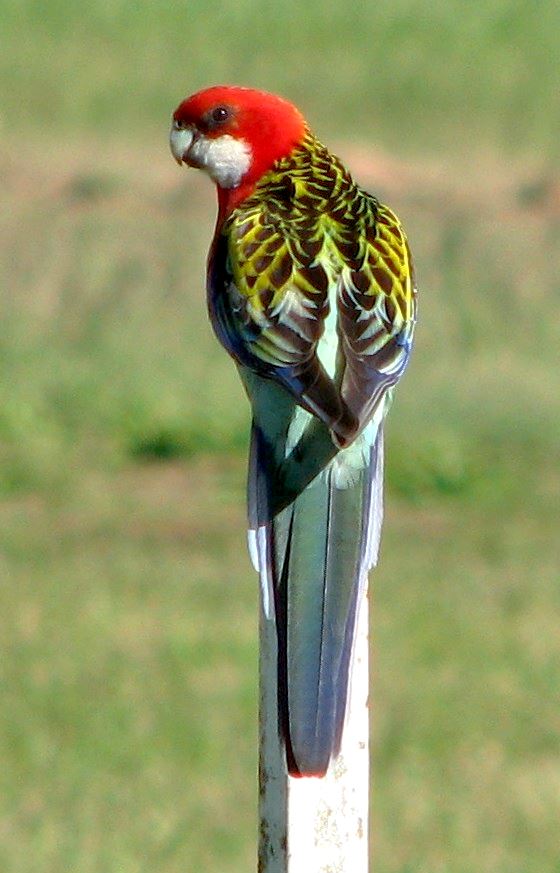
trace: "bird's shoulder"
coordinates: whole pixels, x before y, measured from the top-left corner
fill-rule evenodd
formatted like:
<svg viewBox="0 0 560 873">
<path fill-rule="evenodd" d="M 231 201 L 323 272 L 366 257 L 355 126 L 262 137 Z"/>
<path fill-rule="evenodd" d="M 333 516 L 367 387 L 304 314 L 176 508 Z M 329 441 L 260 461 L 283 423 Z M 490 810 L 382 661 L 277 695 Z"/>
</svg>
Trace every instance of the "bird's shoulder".
<svg viewBox="0 0 560 873">
<path fill-rule="evenodd" d="M 276 162 L 275 166 L 260 180 L 253 193 L 237 207 L 224 224 L 222 233 L 226 238 L 230 264 L 234 280 L 241 294 L 254 300 L 262 297 L 266 303 L 278 305 L 284 294 L 292 288 L 305 294 L 324 295 L 332 280 L 336 279 L 344 262 L 351 263 L 353 256 L 358 257 L 356 243 L 375 222 L 377 201 L 357 187 L 341 162 L 310 134 L 290 155 Z"/>
</svg>

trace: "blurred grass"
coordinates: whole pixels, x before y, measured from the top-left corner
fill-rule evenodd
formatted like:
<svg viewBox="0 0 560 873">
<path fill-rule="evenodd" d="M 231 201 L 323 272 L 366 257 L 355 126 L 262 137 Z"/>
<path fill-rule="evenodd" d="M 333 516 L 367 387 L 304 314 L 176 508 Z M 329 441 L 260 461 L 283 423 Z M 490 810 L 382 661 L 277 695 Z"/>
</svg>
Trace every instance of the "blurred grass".
<svg viewBox="0 0 560 873">
<path fill-rule="evenodd" d="M 294 98 L 367 187 L 385 197 L 403 217 L 413 243 L 422 293 L 417 348 L 391 414 L 388 438 L 388 514 L 381 565 L 374 580 L 374 761 L 372 844 L 378 873 L 558 873 L 557 824 L 560 812 L 558 578 L 557 547 L 560 401 L 557 378 L 560 202 L 556 41 L 560 14 L 557 4 L 384 2 L 349 8 L 340 3 L 137 4 L 107 0 L 80 7 L 61 0 L 47 4 L 1 0 L 0 73 L 2 100 L 0 407 L 0 681 L 4 704 L 0 718 L 0 870 L 130 873 L 253 869 L 256 813 L 256 583 L 245 554 L 243 478 L 249 412 L 233 367 L 211 336 L 205 313 L 202 268 L 215 217 L 211 187 L 195 173 L 180 174 L 167 153 L 166 130 L 171 109 L 186 92 L 221 79 L 265 86 Z"/>
<path fill-rule="evenodd" d="M 129 135 L 136 139 L 168 123 L 169 103 L 212 82 L 231 81 L 279 90 L 299 101 L 313 121 L 331 136 L 341 127 L 367 136 L 381 135 L 400 148 L 457 146 L 457 132 L 461 130 L 466 150 L 490 140 L 512 152 L 540 149 L 558 158 L 560 102 L 558 83 L 557 48 L 560 10 L 554 1 L 530 4 L 517 0 L 490 0 L 468 4 L 455 0 L 381 0 L 349 6 L 337 0 L 309 0 L 304 7 L 295 0 L 237 0 L 226 4 L 215 0 L 191 0 L 183 4 L 168 0 L 97 0 L 84 11 L 81 5 L 63 0 L 51 0 L 47 6 L 37 0 L 2 0 L 1 80 L 5 86 L 4 116 L 7 128 L 23 128 L 39 137 L 45 129 L 67 133 L 77 128 Z"/>
</svg>

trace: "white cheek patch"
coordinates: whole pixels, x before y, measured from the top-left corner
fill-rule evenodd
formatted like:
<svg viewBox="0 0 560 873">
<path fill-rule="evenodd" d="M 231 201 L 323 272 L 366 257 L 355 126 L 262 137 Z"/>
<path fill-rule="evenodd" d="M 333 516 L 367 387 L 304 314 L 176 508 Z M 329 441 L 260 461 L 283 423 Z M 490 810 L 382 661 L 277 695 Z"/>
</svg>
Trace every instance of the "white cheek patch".
<svg viewBox="0 0 560 873">
<path fill-rule="evenodd" d="M 229 135 L 225 135 L 213 139 L 202 136 L 197 137 L 189 150 L 188 156 L 190 160 L 208 173 L 217 184 L 224 188 L 233 188 L 237 186 L 251 165 L 252 159 L 252 153 L 249 145 L 243 140 L 235 138 Z"/>
</svg>

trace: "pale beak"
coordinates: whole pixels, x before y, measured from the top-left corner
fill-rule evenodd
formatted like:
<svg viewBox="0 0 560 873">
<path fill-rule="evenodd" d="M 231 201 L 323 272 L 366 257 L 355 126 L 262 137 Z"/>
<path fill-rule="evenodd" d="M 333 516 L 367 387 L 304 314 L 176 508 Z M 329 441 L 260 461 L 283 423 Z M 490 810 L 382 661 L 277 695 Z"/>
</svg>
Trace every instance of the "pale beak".
<svg viewBox="0 0 560 873">
<path fill-rule="evenodd" d="M 194 132 L 192 127 L 178 127 L 176 122 L 173 120 L 170 133 L 170 148 L 173 156 L 180 166 L 185 159 L 188 151 L 194 139 Z"/>
</svg>

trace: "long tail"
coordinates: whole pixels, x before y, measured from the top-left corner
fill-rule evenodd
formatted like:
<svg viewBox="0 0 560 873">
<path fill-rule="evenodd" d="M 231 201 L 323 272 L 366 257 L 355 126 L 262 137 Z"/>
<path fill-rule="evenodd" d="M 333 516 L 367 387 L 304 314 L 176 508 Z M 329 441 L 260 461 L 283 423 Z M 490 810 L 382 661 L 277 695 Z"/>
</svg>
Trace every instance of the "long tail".
<svg viewBox="0 0 560 873">
<path fill-rule="evenodd" d="M 314 451 L 306 451 L 284 478 L 271 465 L 271 451 L 258 427 L 253 429 L 249 484 L 250 544 L 260 573 L 265 611 L 275 611 L 278 637 L 279 718 L 285 740 L 288 768 L 293 775 L 322 776 L 339 751 L 344 723 L 358 602 L 365 588 L 368 569 L 376 562 L 382 521 L 383 439 L 381 425 L 368 444 L 333 452 L 328 431 L 318 432 Z M 299 479 L 300 487 L 286 487 L 286 482 Z M 305 466 L 308 458 L 315 459 L 315 470 Z M 317 458 L 326 460 L 317 474 Z"/>
</svg>

